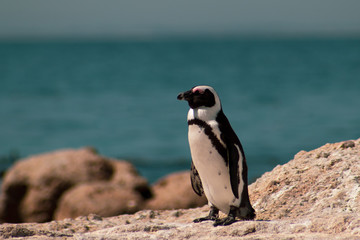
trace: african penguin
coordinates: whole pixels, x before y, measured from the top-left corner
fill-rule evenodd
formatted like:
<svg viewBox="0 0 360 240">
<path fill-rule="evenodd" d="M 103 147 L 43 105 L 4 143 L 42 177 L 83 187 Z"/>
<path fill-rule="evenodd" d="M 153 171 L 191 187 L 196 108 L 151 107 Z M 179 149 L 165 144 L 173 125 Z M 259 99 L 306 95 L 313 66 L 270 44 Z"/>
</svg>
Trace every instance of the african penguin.
<svg viewBox="0 0 360 240">
<path fill-rule="evenodd" d="M 209 215 L 201 218 L 195 219 L 194 222 L 199 222 L 207 220 L 214 220 L 214 226 L 225 225 L 229 225 L 236 221 L 236 217 L 245 220 L 250 220 L 255 218 L 255 212 L 250 203 L 248 192 L 247 169 L 246 160 L 242 146 L 237 136 L 233 130 L 226 116 L 224 115 L 219 97 L 213 88 L 209 86 L 196 86 L 190 90 L 179 94 L 177 98 L 180 100 L 186 100 L 190 107 L 187 117 L 188 125 L 188 139 L 192 158 L 191 169 L 191 183 L 194 191 L 201 196 L 205 194 L 211 208 Z M 223 219 L 219 219 L 219 210 L 229 216 Z"/>
</svg>

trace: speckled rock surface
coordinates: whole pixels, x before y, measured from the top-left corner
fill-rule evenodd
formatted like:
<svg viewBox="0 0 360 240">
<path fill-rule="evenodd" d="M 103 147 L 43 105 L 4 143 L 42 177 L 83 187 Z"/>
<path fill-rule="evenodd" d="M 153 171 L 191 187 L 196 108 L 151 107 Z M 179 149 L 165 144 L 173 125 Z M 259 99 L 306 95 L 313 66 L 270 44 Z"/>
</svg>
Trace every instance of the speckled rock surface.
<svg viewBox="0 0 360 240">
<path fill-rule="evenodd" d="M 280 219 L 288 217 L 317 216 L 321 215 L 328 216 L 346 214 L 360 213 L 360 140 L 343 142 L 332 144 L 327 144 L 319 148 L 309 152 L 301 151 L 295 155 L 294 159 L 283 165 L 275 167 L 272 171 L 266 173 L 254 183 L 249 188 L 252 203 L 257 211 L 258 218 L 269 220 Z"/>
<path fill-rule="evenodd" d="M 16 224 L 4 224 L 0 225 L 0 236 L 5 239 L 108 239 L 201 239 L 249 239 L 351 239 L 360 239 L 360 219 L 356 214 L 335 216 L 325 221 L 323 217 L 311 218 L 291 218 L 276 220 L 262 221 L 258 220 L 254 221 L 240 221 L 228 226 L 213 227 L 212 222 L 193 223 L 192 220 L 200 216 L 207 215 L 209 208 L 206 206 L 201 208 L 182 210 L 144 210 L 131 215 L 121 215 L 116 217 L 102 218 L 96 215 L 90 215 L 86 217 L 79 217 L 75 219 L 68 219 L 39 224 L 34 223 Z"/>
</svg>

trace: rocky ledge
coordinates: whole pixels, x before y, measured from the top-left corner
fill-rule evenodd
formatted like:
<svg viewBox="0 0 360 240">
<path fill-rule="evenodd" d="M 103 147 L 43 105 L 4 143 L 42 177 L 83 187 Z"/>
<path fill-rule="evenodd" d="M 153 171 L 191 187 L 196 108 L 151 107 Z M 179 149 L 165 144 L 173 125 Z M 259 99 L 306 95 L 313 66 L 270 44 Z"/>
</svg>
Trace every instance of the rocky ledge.
<svg viewBox="0 0 360 240">
<path fill-rule="evenodd" d="M 207 214 L 209 209 L 205 206 L 200 208 L 175 210 L 142 210 L 135 213 L 104 218 L 94 214 L 73 219 L 69 218 L 59 221 L 53 221 L 45 223 L 33 223 L 13 224 L 5 223 L 0 225 L 0 234 L 1 238 L 42 239 L 64 238 L 71 239 L 237 239 L 241 237 L 245 239 L 360 239 L 360 139 L 357 140 L 328 144 L 309 152 L 302 151 L 295 155 L 294 159 L 283 165 L 277 167 L 272 171 L 265 174 L 249 187 L 250 198 L 257 213 L 255 221 L 239 221 L 229 226 L 213 227 L 211 222 L 193 223 L 193 219 Z"/>
</svg>

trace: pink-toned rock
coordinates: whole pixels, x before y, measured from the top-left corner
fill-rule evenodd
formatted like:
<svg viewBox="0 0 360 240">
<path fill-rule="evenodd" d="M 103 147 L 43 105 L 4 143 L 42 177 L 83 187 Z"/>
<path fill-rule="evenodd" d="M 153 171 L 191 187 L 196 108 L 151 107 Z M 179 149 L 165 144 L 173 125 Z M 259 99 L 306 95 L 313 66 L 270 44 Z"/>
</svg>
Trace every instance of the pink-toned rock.
<svg viewBox="0 0 360 240">
<path fill-rule="evenodd" d="M 301 151 L 295 155 L 294 159 L 283 165 L 275 167 L 272 171 L 265 174 L 249 187 L 250 196 L 257 214 L 257 219 L 263 219 L 270 220 L 286 218 L 294 218 L 308 216 L 309 218 L 323 215 L 350 214 L 356 212 L 360 212 L 360 139 L 353 141 L 349 141 L 325 145 L 309 152 Z"/>
<path fill-rule="evenodd" d="M 91 213 L 99 215 L 103 217 L 107 217 L 116 215 L 133 213 L 141 209 L 144 200 L 140 193 L 131 188 L 122 186 L 109 182 L 96 182 L 80 184 L 72 188 L 64 193 L 60 201 L 54 216 L 54 220 L 61 220 L 67 218 L 75 218 L 79 216 L 85 216 Z"/>
<path fill-rule="evenodd" d="M 152 192 L 148 184 L 148 182 L 144 177 L 140 176 L 138 172 L 132 164 L 126 161 L 112 160 L 111 161 L 114 173 L 111 178 L 110 181 L 115 184 L 124 188 L 128 188 L 136 190 L 136 191 L 142 195 L 143 199 L 148 199 L 152 197 Z"/>
<path fill-rule="evenodd" d="M 111 160 L 99 155 L 91 148 L 85 148 L 77 150 L 65 150 L 33 156 L 17 162 L 5 175 L 2 186 L 2 193 L 0 199 L 0 221 L 7 222 L 43 222 L 52 220 L 54 212 L 58 204 L 59 199 L 65 191 L 78 184 L 91 182 L 106 181 L 117 183 L 140 192 L 145 198 L 151 196 L 151 191 L 147 184 L 146 180 L 138 175 L 134 167 L 128 163 Z"/>
<path fill-rule="evenodd" d="M 208 202 L 204 196 L 200 197 L 194 192 L 191 186 L 190 177 L 190 171 L 185 171 L 171 174 L 161 179 L 153 185 L 153 189 L 154 197 L 146 203 L 145 208 L 150 209 L 181 209 L 192 208 L 202 206 Z"/>
</svg>

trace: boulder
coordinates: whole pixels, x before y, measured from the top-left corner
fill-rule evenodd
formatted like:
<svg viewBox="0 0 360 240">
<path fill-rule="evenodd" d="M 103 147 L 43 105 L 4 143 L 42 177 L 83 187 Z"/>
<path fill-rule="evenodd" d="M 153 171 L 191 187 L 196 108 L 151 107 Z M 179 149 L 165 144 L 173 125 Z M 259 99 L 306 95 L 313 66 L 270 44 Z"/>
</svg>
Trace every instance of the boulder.
<svg viewBox="0 0 360 240">
<path fill-rule="evenodd" d="M 249 188 L 251 200 L 256 211 L 257 219 L 270 220 L 287 218 L 312 217 L 327 216 L 332 219 L 336 215 L 357 213 L 360 212 L 360 139 L 353 141 L 349 141 L 331 144 L 327 144 L 310 152 L 302 151 L 295 155 L 294 159 L 283 165 L 275 167 L 272 171 L 266 173 L 254 183 Z"/>
<path fill-rule="evenodd" d="M 122 186 L 109 182 L 91 182 L 77 185 L 64 193 L 59 202 L 59 206 L 56 210 L 54 217 L 55 220 L 61 220 L 67 218 L 75 218 L 79 216 L 85 216 L 91 213 L 99 215 L 103 217 L 107 217 L 116 215 L 133 213 L 141 209 L 144 200 L 139 192 L 131 188 Z"/>
<path fill-rule="evenodd" d="M 151 191 L 145 179 L 140 176 L 132 165 L 123 161 L 118 162 L 112 159 L 109 159 L 97 154 L 95 150 L 91 148 L 84 148 L 77 150 L 64 150 L 33 156 L 19 161 L 10 169 L 6 173 L 3 180 L 2 188 L 2 192 L 0 196 L 0 221 L 5 222 L 43 222 L 52 220 L 58 201 L 65 191 L 78 184 L 96 182 L 112 181 L 120 186 L 124 186 L 139 192 L 142 197 L 147 198 L 151 196 Z"/>
<path fill-rule="evenodd" d="M 140 176 L 135 167 L 130 163 L 126 161 L 121 161 L 113 159 L 111 159 L 111 163 L 113 168 L 114 173 L 111 178 L 110 181 L 115 184 L 124 188 L 134 189 L 135 190 L 139 193 L 140 193 L 143 198 L 144 199 L 148 199 L 152 197 L 152 191 L 148 184 L 148 182 L 145 178 Z"/>
<path fill-rule="evenodd" d="M 180 172 L 171 174 L 161 179 L 152 186 L 154 196 L 152 199 L 148 200 L 145 206 L 146 209 L 181 209 L 192 208 L 202 206 L 206 204 L 207 200 L 205 196 L 199 197 L 193 190 L 191 186 L 190 177 L 190 171 Z"/>
</svg>

